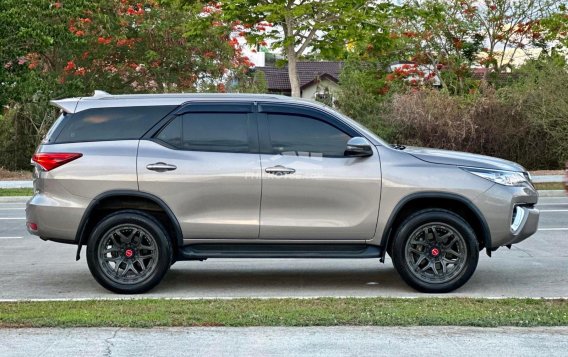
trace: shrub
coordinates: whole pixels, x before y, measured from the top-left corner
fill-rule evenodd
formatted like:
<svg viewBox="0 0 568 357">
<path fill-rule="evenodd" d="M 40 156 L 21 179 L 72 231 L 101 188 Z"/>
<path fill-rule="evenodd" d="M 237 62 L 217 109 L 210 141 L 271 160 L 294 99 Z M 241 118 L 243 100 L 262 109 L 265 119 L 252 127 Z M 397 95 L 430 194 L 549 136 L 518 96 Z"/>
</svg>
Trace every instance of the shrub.
<svg viewBox="0 0 568 357">
<path fill-rule="evenodd" d="M 397 142 L 413 145 L 463 151 L 500 157 L 518 162 L 531 169 L 559 167 L 560 159 L 547 141 L 554 136 L 542 126 L 537 125 L 528 117 L 526 108 L 513 101 L 505 100 L 492 87 L 484 86 L 478 94 L 465 97 L 452 96 L 443 91 L 427 90 L 394 95 L 386 110 L 386 122 L 397 128 L 394 138 Z"/>
<path fill-rule="evenodd" d="M 503 100 L 515 107 L 521 108 L 524 118 L 538 136 L 527 137 L 524 144 L 547 154 L 541 159 L 549 160 L 552 166 L 560 168 L 568 158 L 568 69 L 565 59 L 559 56 L 551 56 L 528 62 L 518 70 L 519 78 L 509 87 L 501 89 L 499 93 Z"/>
</svg>

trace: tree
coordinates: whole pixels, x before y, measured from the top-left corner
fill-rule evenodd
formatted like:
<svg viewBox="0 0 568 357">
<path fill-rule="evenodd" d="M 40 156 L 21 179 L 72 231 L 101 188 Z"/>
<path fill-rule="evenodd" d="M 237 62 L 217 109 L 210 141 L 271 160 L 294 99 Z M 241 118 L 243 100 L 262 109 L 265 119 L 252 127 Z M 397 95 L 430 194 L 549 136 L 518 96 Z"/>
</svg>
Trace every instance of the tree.
<svg viewBox="0 0 568 357">
<path fill-rule="evenodd" d="M 245 73 L 252 64 L 243 56 L 240 46 L 230 36 L 231 28 L 221 23 L 220 14 L 198 5 L 189 6 L 182 11 L 173 3 L 148 0 L 144 3 L 131 0 L 99 0 L 95 2 L 84 0 L 2 0 L 0 4 L 0 103 L 3 107 L 5 116 L 0 122 L 0 152 L 12 150 L 11 157 L 0 158 L 0 165 L 12 165 L 17 155 L 17 166 L 29 168 L 29 158 L 39 139 L 47 130 L 56 116 L 56 110 L 49 110 L 48 101 L 54 98 L 91 95 L 96 88 L 116 93 L 186 91 L 224 91 L 226 82 L 233 73 Z"/>
<path fill-rule="evenodd" d="M 562 0 L 528 0 L 524 1 L 508 0 L 426 0 L 408 0 L 402 8 L 400 20 L 406 28 L 411 28 L 416 36 L 426 49 L 437 54 L 460 56 L 470 62 L 477 62 L 497 72 L 511 66 L 511 62 L 520 51 L 535 48 L 546 48 L 550 42 L 550 38 L 562 31 L 560 28 L 550 29 L 546 35 L 541 23 L 565 10 Z"/>
<path fill-rule="evenodd" d="M 399 6 L 393 6 L 389 21 L 391 25 L 390 36 L 398 42 L 396 48 L 401 59 L 411 60 L 418 65 L 430 68 L 441 82 L 443 88 L 455 94 L 463 94 L 475 89 L 476 81 L 471 81 L 472 67 L 483 66 L 486 80 L 491 73 L 499 73 L 511 69 L 513 60 L 517 58 L 520 51 L 530 50 L 526 53 L 531 56 L 531 50 L 537 48 L 546 48 L 552 43 L 551 39 L 562 32 L 559 19 L 565 18 L 557 15 L 562 9 L 562 0 L 530 0 L 524 1 L 506 0 L 407 0 Z M 551 25 L 546 29 L 542 28 L 545 23 Z M 557 21 L 549 21 L 553 17 Z"/>
<path fill-rule="evenodd" d="M 363 0 L 252 0 L 236 0 L 223 4 L 223 10 L 226 19 L 244 27 L 248 39 L 254 43 L 264 43 L 268 40 L 272 41 L 272 48 L 282 50 L 288 62 L 288 72 L 291 85 L 292 96 L 300 97 L 300 85 L 297 72 L 297 61 L 310 49 L 314 51 L 323 50 L 329 53 L 339 49 L 344 49 L 347 41 L 357 35 L 354 29 L 361 23 L 361 19 L 366 16 L 373 8 L 373 1 Z"/>
</svg>

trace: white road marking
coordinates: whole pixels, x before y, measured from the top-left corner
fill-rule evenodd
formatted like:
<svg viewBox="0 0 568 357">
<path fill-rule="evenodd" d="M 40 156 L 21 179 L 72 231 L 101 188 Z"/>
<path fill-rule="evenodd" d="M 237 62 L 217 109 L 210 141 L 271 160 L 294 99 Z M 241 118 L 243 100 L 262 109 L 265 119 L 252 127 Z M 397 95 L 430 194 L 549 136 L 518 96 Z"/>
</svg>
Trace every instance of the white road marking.
<svg viewBox="0 0 568 357">
<path fill-rule="evenodd" d="M 22 237 L 0 237 L 0 239 L 20 239 L 24 237 Z"/>
<path fill-rule="evenodd" d="M 24 220 L 27 218 L 23 217 L 24 218 L 17 217 L 11 218 L 13 217 L 0 217 L 0 220 Z"/>
<path fill-rule="evenodd" d="M 568 228 L 539 228 L 538 231 L 568 231 Z"/>
<path fill-rule="evenodd" d="M 557 210 L 540 210 L 540 212 L 568 212 L 568 209 L 559 209 Z"/>
<path fill-rule="evenodd" d="M 537 207 L 542 206 L 559 206 L 568 205 L 568 203 L 546 203 L 540 204 L 541 203 L 537 204 Z"/>
</svg>

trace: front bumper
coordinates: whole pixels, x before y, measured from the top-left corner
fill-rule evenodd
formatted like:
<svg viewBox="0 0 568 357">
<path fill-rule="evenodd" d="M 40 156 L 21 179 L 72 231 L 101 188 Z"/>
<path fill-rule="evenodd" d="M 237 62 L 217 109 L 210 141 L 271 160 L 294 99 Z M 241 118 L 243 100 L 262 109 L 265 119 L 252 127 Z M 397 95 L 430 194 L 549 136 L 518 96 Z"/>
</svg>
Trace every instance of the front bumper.
<svg viewBox="0 0 568 357">
<path fill-rule="evenodd" d="M 519 224 L 518 228 L 514 229 L 512 226 L 511 235 L 512 240 L 506 245 L 519 243 L 534 234 L 538 230 L 539 216 L 540 215 L 539 210 L 533 207 L 519 205 L 514 208 L 517 210 L 517 215 L 522 215 L 521 221 Z"/>
<path fill-rule="evenodd" d="M 529 184 L 523 186 L 513 187 L 496 184 L 476 199 L 475 203 L 484 215 L 491 234 L 491 240 L 490 249 L 494 250 L 499 247 L 519 243 L 537 232 L 540 212 L 535 207 L 538 201 L 538 192 Z"/>
</svg>

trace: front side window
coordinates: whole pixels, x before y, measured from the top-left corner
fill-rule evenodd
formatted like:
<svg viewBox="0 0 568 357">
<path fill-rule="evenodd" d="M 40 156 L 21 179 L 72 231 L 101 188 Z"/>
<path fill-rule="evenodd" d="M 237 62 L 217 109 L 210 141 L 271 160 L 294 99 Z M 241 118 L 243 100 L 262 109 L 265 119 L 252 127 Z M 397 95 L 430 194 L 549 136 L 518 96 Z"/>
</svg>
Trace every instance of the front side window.
<svg viewBox="0 0 568 357">
<path fill-rule="evenodd" d="M 268 114 L 269 134 L 273 153 L 276 154 L 300 156 L 331 157 L 344 157 L 347 142 L 352 137 L 335 127 L 323 121 L 308 117 L 293 115 Z"/>
<path fill-rule="evenodd" d="M 196 151 L 229 152 L 238 153 L 243 153 L 250 152 L 249 141 L 249 134 L 248 115 L 245 113 L 191 113 L 177 117 L 172 121 L 158 134 L 156 138 L 168 144 L 180 149 Z"/>
</svg>

